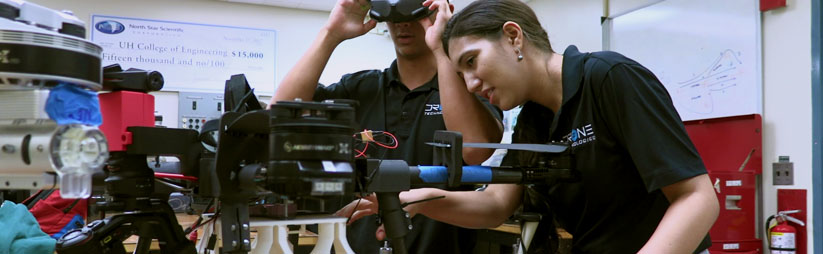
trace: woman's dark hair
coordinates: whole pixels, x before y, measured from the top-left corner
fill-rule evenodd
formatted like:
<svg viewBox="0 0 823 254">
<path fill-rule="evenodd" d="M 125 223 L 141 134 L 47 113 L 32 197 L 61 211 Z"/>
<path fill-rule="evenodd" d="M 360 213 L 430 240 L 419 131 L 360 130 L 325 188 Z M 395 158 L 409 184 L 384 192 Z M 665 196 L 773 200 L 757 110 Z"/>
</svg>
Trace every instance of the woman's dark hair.
<svg viewBox="0 0 823 254">
<path fill-rule="evenodd" d="M 533 10 L 527 5 L 519 0 L 482 0 L 473 2 L 452 17 L 447 24 L 442 37 L 442 42 L 444 50 L 448 55 L 449 43 L 450 38 L 457 38 L 467 36 L 476 36 L 492 40 L 498 40 L 502 35 L 502 28 L 505 23 L 509 21 L 517 23 L 521 28 L 525 39 L 538 48 L 549 53 L 553 53 L 546 31 L 542 28 L 538 19 Z"/>
</svg>

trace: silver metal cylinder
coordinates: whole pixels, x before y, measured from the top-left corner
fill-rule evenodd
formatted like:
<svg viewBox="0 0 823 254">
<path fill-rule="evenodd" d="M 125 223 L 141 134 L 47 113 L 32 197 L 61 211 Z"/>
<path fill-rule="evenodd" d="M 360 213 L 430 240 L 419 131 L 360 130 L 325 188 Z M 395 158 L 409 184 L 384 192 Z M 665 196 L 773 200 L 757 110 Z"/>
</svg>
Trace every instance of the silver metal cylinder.
<svg viewBox="0 0 823 254">
<path fill-rule="evenodd" d="M 95 127 L 74 124 L 70 125 L 58 125 L 51 120 L 43 119 L 18 119 L 14 120 L 0 120 L 0 189 L 7 189 L 24 188 L 35 189 L 43 187 L 47 184 L 51 185 L 56 182 L 51 179 L 43 179 L 44 173 L 57 172 L 57 182 L 60 186 L 60 194 L 65 198 L 86 198 L 91 194 L 92 174 L 100 170 L 108 158 L 108 147 L 105 137 L 101 131 Z"/>
<path fill-rule="evenodd" d="M 52 171 L 50 157 L 50 143 L 58 127 L 56 123 L 47 119 L 38 119 L 32 120 L 19 119 L 15 120 L 0 120 L 0 174 L 27 174 L 38 175 L 43 173 Z"/>
</svg>

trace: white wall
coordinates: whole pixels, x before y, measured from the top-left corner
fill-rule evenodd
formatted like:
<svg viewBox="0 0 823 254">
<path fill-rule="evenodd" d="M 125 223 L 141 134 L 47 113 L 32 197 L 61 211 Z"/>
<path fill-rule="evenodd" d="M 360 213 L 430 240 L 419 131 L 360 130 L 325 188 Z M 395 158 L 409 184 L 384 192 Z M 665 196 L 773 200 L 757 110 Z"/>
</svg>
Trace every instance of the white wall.
<svg viewBox="0 0 823 254">
<path fill-rule="evenodd" d="M 788 155 L 794 163 L 794 186 L 780 186 L 780 188 L 807 189 L 807 239 L 808 253 L 812 253 L 813 243 L 812 199 L 813 186 L 812 181 L 812 142 L 811 67 L 811 0 L 788 0 L 786 8 L 766 12 L 762 14 L 763 70 L 763 113 L 763 200 L 764 204 L 763 219 L 776 212 L 777 202 L 776 198 L 777 188 L 772 185 L 772 162 L 777 161 L 779 155 Z"/>
<path fill-rule="evenodd" d="M 603 9 L 602 0 L 533 0 L 528 3 L 533 9 L 537 15 L 542 25 L 547 32 L 554 51 L 562 54 L 566 47 L 570 45 L 576 45 L 581 52 L 602 51 L 600 18 L 603 14 Z"/>
<path fill-rule="evenodd" d="M 296 62 L 303 55 L 327 19 L 329 12 L 302 10 L 250 4 L 224 2 L 208 0 L 143 0 L 139 1 L 119 0 L 100 1 L 96 0 L 32 0 L 30 1 L 54 9 L 72 10 L 77 17 L 86 22 L 88 29 L 91 15 L 95 14 L 163 20 L 232 26 L 271 29 L 277 30 L 276 61 L 276 82 L 279 83 Z M 369 33 L 363 36 L 343 42 L 334 53 L 320 79 L 320 83 L 329 84 L 336 82 L 344 74 L 366 69 L 382 69 L 388 67 L 395 56 L 394 47 L 388 35 L 380 35 Z M 161 112 L 164 116 L 164 124 L 170 127 L 177 127 L 177 121 L 170 121 L 177 118 L 177 109 Z M 158 105 L 177 105 L 176 93 L 158 96 Z M 168 109 L 157 107 L 162 110 Z"/>
</svg>

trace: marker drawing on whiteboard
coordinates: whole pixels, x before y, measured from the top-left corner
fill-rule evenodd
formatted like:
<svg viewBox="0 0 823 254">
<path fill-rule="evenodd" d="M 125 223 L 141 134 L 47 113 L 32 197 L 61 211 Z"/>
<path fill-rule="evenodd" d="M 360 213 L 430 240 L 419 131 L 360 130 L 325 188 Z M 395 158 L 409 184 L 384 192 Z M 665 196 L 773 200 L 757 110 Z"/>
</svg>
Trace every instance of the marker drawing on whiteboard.
<svg viewBox="0 0 823 254">
<path fill-rule="evenodd" d="M 678 87 L 675 95 L 681 98 L 682 108 L 698 114 L 710 114 L 714 112 L 717 98 L 712 95 L 719 95 L 724 94 L 730 89 L 737 87 L 738 77 L 743 74 L 742 62 L 738 57 L 739 53 L 727 48 L 702 72 L 691 77 L 687 80 L 678 83 Z"/>
</svg>

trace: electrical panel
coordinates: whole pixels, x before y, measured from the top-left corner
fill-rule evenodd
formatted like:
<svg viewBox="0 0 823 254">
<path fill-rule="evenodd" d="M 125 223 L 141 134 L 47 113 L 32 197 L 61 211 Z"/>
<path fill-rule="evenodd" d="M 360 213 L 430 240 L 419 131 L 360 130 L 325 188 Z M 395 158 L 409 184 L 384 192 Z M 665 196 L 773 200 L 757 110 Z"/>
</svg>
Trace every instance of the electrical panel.
<svg viewBox="0 0 823 254">
<path fill-rule="evenodd" d="M 190 129 L 200 131 L 207 120 L 219 119 L 223 112 L 225 111 L 223 94 L 217 93 L 180 92 L 178 101 L 179 107 L 178 113 L 179 117 L 179 128 Z"/>
</svg>

